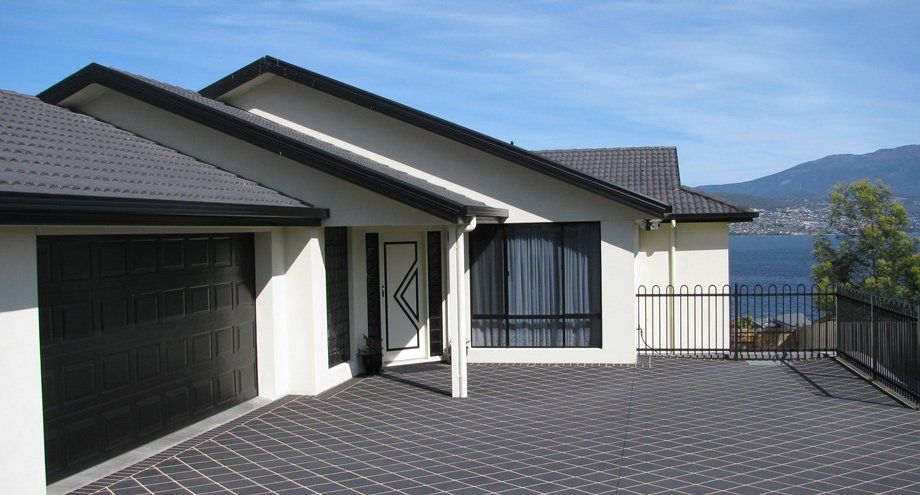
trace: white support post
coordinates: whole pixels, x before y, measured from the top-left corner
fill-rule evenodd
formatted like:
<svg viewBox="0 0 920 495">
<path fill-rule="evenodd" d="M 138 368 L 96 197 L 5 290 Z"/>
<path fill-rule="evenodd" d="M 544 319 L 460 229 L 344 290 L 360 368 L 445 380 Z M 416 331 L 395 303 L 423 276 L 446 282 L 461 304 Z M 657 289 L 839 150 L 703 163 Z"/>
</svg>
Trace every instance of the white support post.
<svg viewBox="0 0 920 495">
<path fill-rule="evenodd" d="M 470 328 L 470 318 L 468 302 L 469 294 L 467 276 L 468 272 L 467 261 L 466 239 L 468 235 L 466 227 L 460 225 L 457 236 L 457 261 L 458 309 L 459 320 L 457 342 L 459 343 L 457 357 L 459 372 L 459 397 L 467 398 L 467 347 L 468 337 L 471 333 Z"/>
<path fill-rule="evenodd" d="M 462 397 L 461 390 L 461 376 L 459 355 L 461 346 L 457 338 L 459 334 L 460 321 L 459 316 L 459 297 L 460 291 L 458 277 L 458 244 L 457 239 L 458 229 L 454 227 L 447 227 L 447 244 L 448 248 L 447 257 L 448 261 L 447 272 L 447 314 L 445 331 L 450 343 L 451 359 L 452 397 Z"/>
</svg>

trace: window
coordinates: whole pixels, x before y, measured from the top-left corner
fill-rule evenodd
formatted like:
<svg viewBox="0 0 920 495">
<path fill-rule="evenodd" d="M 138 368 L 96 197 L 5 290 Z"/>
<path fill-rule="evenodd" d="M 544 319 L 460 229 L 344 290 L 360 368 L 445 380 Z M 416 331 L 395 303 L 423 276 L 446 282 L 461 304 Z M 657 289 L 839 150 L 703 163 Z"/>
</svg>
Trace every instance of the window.
<svg viewBox="0 0 920 495">
<path fill-rule="evenodd" d="M 330 227 L 325 229 L 325 259 L 326 281 L 328 357 L 328 363 L 330 367 L 343 362 L 347 362 L 350 358 L 349 290 L 347 229 L 343 227 Z"/>
<path fill-rule="evenodd" d="M 539 224 L 482 225 L 470 234 L 471 274 L 472 346 L 477 347 L 601 347 L 600 270 L 600 236 L 598 223 L 545 223 Z"/>
<path fill-rule="evenodd" d="M 428 316 L 430 356 L 439 356 L 443 354 L 443 332 L 442 303 L 443 299 L 442 280 L 441 247 L 441 231 L 428 231 L 427 236 L 427 265 L 428 287 L 428 301 L 429 307 Z"/>
</svg>

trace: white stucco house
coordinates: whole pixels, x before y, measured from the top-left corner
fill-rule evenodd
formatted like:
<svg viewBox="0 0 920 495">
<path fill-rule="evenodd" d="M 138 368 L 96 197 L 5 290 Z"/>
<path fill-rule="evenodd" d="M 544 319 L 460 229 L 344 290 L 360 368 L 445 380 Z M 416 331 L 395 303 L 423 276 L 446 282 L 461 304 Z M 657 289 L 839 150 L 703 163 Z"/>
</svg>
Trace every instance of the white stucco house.
<svg viewBox="0 0 920 495">
<path fill-rule="evenodd" d="M 728 223 L 754 219 L 755 212 L 680 185 L 676 148 L 664 147 L 528 151 L 398 103 L 267 56 L 196 92 L 92 63 L 35 97 L 0 91 L 0 371 L 5 376 L 0 439 L 8 448 L 0 450 L 0 493 L 42 493 L 47 480 L 55 480 L 252 397 L 320 393 L 362 373 L 356 354 L 366 336 L 381 338 L 387 366 L 437 360 L 449 344 L 452 356 L 453 396 L 466 397 L 467 363 L 635 363 L 636 357 L 635 291 L 639 285 L 728 284 Z"/>
</svg>

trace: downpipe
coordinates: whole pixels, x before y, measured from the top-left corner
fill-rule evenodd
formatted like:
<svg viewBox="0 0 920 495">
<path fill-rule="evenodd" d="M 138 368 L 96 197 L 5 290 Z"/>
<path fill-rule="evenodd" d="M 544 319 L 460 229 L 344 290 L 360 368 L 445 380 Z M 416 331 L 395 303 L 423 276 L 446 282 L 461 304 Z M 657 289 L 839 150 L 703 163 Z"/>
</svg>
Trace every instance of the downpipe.
<svg viewBox="0 0 920 495">
<path fill-rule="evenodd" d="M 671 287 L 672 295 L 668 300 L 669 304 L 669 338 L 671 347 L 676 349 L 676 313 L 675 309 L 676 279 L 676 232 L 677 222 L 673 218 L 671 222 L 670 236 L 669 255 L 668 259 L 669 263 L 669 286 Z"/>
<path fill-rule="evenodd" d="M 462 249 L 457 249 L 457 271 L 456 275 L 460 292 L 458 308 L 459 315 L 456 341 L 459 345 L 457 351 L 460 397 L 465 399 L 468 395 L 467 388 L 467 379 L 468 351 L 470 343 L 466 330 L 470 328 L 469 313 L 469 289 L 467 284 L 465 260 L 468 248 L 466 235 L 457 235 L 458 240 L 462 239 Z M 468 234 L 475 230 L 478 224 L 477 217 L 472 217 L 471 221 L 463 227 L 462 234 Z"/>
</svg>

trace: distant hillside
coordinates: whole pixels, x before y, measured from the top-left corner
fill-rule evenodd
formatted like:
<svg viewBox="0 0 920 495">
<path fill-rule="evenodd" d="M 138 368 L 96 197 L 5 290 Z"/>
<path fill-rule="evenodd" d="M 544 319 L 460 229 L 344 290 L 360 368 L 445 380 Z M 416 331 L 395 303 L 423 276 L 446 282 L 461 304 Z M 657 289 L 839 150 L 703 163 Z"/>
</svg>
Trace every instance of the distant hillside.
<svg viewBox="0 0 920 495">
<path fill-rule="evenodd" d="M 892 188 L 895 196 L 911 199 L 920 198 L 920 145 L 908 145 L 892 149 L 884 149 L 862 155 L 845 154 L 828 156 L 820 159 L 800 164 L 780 172 L 749 181 L 730 184 L 699 186 L 700 189 L 755 207 L 774 208 L 780 203 L 805 199 L 825 199 L 829 190 L 838 182 L 851 182 L 865 178 L 882 180 Z"/>
</svg>

